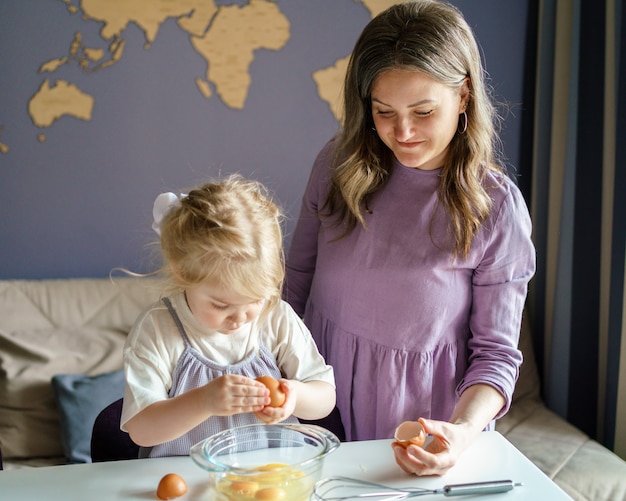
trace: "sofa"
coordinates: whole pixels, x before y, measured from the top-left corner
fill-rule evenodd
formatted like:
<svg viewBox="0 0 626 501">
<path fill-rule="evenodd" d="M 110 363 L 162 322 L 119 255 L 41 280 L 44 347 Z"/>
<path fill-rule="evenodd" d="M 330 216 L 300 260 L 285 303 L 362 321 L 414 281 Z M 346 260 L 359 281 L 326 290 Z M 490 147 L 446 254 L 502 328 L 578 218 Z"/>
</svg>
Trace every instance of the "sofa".
<svg viewBox="0 0 626 501">
<path fill-rule="evenodd" d="M 123 395 L 122 348 L 127 332 L 141 310 L 160 295 L 155 279 L 117 277 L 97 279 L 21 280 L 0 280 L 0 450 L 4 469 L 86 462 L 91 461 L 89 448 L 91 429 L 98 412 Z M 525 356 L 510 411 L 495 424 L 497 429 L 539 468 L 575 500 L 626 500 L 626 462 L 548 409 L 541 400 L 541 388 L 532 348 L 532 333 L 524 321 L 519 346 Z"/>
</svg>

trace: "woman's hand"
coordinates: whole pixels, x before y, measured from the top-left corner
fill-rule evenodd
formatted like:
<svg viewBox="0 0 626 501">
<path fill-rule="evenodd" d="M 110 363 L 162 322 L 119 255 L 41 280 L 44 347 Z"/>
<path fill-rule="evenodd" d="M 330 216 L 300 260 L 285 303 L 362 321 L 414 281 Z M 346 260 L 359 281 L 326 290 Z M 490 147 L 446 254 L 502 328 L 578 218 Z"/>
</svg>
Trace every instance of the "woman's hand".
<svg viewBox="0 0 626 501">
<path fill-rule="evenodd" d="M 428 475 L 443 475 L 455 464 L 462 453 L 472 442 L 476 436 L 475 428 L 462 424 L 457 424 L 420 418 L 419 421 L 422 425 L 429 438 L 423 448 L 415 445 L 410 445 L 406 448 L 400 445 L 393 445 L 394 454 L 396 462 L 404 471 L 421 476 Z"/>
<path fill-rule="evenodd" d="M 449 422 L 423 419 L 418 420 L 422 425 L 426 434 L 431 436 L 431 440 L 427 442 L 423 448 L 412 445 L 405 449 L 400 445 L 393 446 L 396 461 L 401 468 L 407 472 L 419 475 L 443 475 L 454 465 L 462 453 L 505 405 L 505 398 L 495 388 L 485 384 L 476 384 L 469 387 L 462 393 Z"/>
<path fill-rule="evenodd" d="M 265 424 L 273 424 L 283 421 L 293 414 L 295 410 L 297 399 L 297 391 L 294 385 L 287 379 L 279 379 L 279 387 L 285 394 L 285 401 L 281 407 L 272 407 L 268 405 L 259 410 L 254 412 L 256 417 Z"/>
</svg>

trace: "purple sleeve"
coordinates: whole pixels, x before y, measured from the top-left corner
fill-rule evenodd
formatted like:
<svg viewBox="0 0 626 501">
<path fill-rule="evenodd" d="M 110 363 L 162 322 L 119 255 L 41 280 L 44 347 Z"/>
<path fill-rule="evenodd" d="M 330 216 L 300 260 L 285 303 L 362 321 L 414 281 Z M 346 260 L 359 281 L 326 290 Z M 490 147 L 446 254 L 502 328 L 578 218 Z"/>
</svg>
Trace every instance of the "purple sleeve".
<svg viewBox="0 0 626 501">
<path fill-rule="evenodd" d="M 316 265 L 317 253 L 318 235 L 321 223 L 317 213 L 318 209 L 324 202 L 327 191 L 332 140 L 321 151 L 315 160 L 303 198 L 300 213 L 290 246 L 287 259 L 285 282 L 283 292 L 283 299 L 289 303 L 299 316 L 303 317 Z"/>
<path fill-rule="evenodd" d="M 492 224 L 480 263 L 474 272 L 472 282 L 473 300 L 470 318 L 469 365 L 457 389 L 459 395 L 469 386 L 479 383 L 489 384 L 499 390 L 507 402 L 495 418 L 501 417 L 508 411 L 522 360 L 522 355 L 518 348 L 521 319 L 527 293 L 527 286 L 535 271 L 535 251 L 531 238 L 531 220 L 524 200 L 517 187 L 510 183 L 508 195 L 504 199 Z"/>
</svg>

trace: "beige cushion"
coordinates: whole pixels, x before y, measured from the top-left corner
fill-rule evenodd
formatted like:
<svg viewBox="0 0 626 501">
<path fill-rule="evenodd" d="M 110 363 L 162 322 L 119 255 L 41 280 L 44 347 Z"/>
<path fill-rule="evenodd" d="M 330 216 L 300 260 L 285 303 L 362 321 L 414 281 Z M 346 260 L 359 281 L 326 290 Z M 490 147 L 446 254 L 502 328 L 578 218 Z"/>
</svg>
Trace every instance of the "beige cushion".
<svg viewBox="0 0 626 501">
<path fill-rule="evenodd" d="M 113 282 L 108 279 L 75 279 L 32 281 L 0 281 L 0 445 L 4 459 L 62 456 L 63 452 L 60 436 L 59 418 L 50 381 L 57 373 L 98 374 L 122 368 L 121 352 L 128 331 L 141 310 L 159 296 L 153 281 L 128 278 L 115 278 Z"/>
<path fill-rule="evenodd" d="M 596 441 L 587 440 L 578 450 L 567 464 L 567 468 L 562 469 L 554 476 L 554 481 L 575 500 L 604 501 L 626 500 L 626 464 L 621 458 L 609 451 Z"/>
<path fill-rule="evenodd" d="M 626 462 L 546 407 L 540 396 L 540 382 L 534 356 L 531 332 L 527 322 L 524 318 L 519 345 L 525 357 L 509 412 L 496 422 L 496 428 L 531 461 L 576 501 L 609 501 L 626 499 Z"/>
</svg>

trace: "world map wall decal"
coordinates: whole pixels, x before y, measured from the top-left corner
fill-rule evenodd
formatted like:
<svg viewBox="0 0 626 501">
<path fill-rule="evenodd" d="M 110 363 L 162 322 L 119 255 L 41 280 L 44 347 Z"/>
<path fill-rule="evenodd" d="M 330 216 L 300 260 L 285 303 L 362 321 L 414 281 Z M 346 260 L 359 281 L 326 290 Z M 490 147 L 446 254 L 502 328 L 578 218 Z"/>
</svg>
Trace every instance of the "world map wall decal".
<svg viewBox="0 0 626 501">
<path fill-rule="evenodd" d="M 217 0 L 76 0 L 60 0 L 69 15 L 80 15 L 85 23 L 101 23 L 100 35 L 103 47 L 87 46 L 80 31 L 70 36 L 67 53 L 41 63 L 37 71 L 43 78 L 27 104 L 27 112 L 33 124 L 37 128 L 36 137 L 40 143 L 46 140 L 46 130 L 62 117 L 69 116 L 82 121 L 91 121 L 94 117 L 94 108 L 97 98 L 67 79 L 55 78 L 55 72 L 67 65 L 75 65 L 83 74 L 95 74 L 118 63 L 123 57 L 126 41 L 123 33 L 131 23 L 143 31 L 144 47 L 147 51 L 159 35 L 159 29 L 166 21 L 174 19 L 178 28 L 188 36 L 190 45 L 206 64 L 202 77 L 193 77 L 198 93 L 207 100 L 216 95 L 229 109 L 240 110 L 244 108 L 252 81 L 249 70 L 258 50 L 281 51 L 290 39 L 290 21 L 275 2 L 270 0 L 249 0 L 241 5 L 224 3 Z M 311 76 L 316 85 L 319 98 L 327 103 L 335 118 L 341 121 L 340 94 L 348 60 L 347 56 L 336 61 L 334 65 L 314 71 Z M 364 5 L 372 17 L 398 0 L 353 0 Z M 0 125 L 0 154 L 8 154 L 10 145 L 2 143 L 2 131 L 11 124 Z"/>
</svg>

